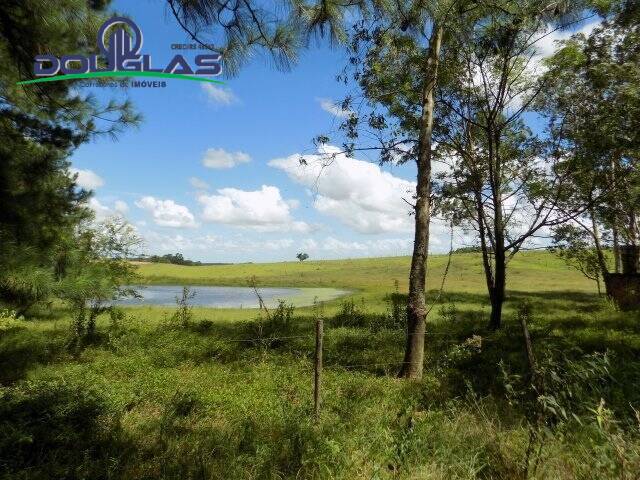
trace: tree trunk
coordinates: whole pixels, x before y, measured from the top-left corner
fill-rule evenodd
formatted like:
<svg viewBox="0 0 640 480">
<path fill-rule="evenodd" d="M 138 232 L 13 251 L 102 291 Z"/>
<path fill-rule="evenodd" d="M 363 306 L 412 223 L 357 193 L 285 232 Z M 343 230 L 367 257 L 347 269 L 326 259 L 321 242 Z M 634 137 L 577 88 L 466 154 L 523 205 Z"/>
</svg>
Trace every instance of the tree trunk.
<svg viewBox="0 0 640 480">
<path fill-rule="evenodd" d="M 613 239 L 613 252 L 615 269 L 615 273 L 620 273 L 621 271 L 620 249 L 619 236 L 617 227 L 614 225 L 612 229 Z"/>
<path fill-rule="evenodd" d="M 608 270 L 606 259 L 604 255 L 603 248 L 600 239 L 600 234 L 596 216 L 593 206 L 589 210 L 590 215 L 592 224 L 592 229 L 595 247 L 601 276 L 604 278 L 609 271 Z"/>
<path fill-rule="evenodd" d="M 489 245 L 486 238 L 487 232 L 487 227 L 485 224 L 485 218 L 483 214 L 482 192 L 482 188 L 481 184 L 478 184 L 475 189 L 474 193 L 475 197 L 478 229 L 481 249 L 483 269 L 484 269 L 487 288 L 490 298 L 492 298 L 495 281 L 493 274 L 493 270 L 490 257 Z"/>
<path fill-rule="evenodd" d="M 491 311 L 489 325 L 490 330 L 498 330 L 501 326 L 502 312 L 503 304 L 505 299 L 506 273 L 505 226 L 503 215 L 502 183 L 501 168 L 500 141 L 500 133 L 490 127 L 488 131 L 489 145 L 489 162 L 494 215 L 493 222 L 494 254 L 494 283 L 493 287 L 490 291 Z"/>
<path fill-rule="evenodd" d="M 398 376 L 406 378 L 420 379 L 423 373 L 426 309 L 425 295 L 426 279 L 426 263 L 428 255 L 430 214 L 431 214 L 431 168 L 434 98 L 443 28 L 434 23 L 426 66 L 426 78 L 422 96 L 422 110 L 417 160 L 417 178 L 415 216 L 415 235 L 409 281 L 409 291 L 407 309 L 407 335 L 404 360 Z"/>
<path fill-rule="evenodd" d="M 498 242 L 498 237 L 502 237 L 502 233 L 496 236 L 496 250 L 494 253 L 494 284 L 493 288 L 490 292 L 491 312 L 489 324 L 489 329 L 496 330 L 501 327 L 502 309 L 505 298 L 506 278 L 506 256 L 503 246 L 504 240 Z M 498 247 L 499 243 L 503 245 Z"/>
</svg>

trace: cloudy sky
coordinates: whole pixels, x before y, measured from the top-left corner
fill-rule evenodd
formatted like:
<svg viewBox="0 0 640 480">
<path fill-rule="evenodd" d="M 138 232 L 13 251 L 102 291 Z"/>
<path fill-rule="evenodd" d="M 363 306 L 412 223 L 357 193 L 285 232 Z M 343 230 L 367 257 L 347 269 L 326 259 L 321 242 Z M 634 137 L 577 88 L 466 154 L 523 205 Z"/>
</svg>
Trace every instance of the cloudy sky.
<svg viewBox="0 0 640 480">
<path fill-rule="evenodd" d="M 222 262 L 292 260 L 300 250 L 309 253 L 312 258 L 335 258 L 408 254 L 412 244 L 412 222 L 404 198 L 410 199 L 414 185 L 414 166 L 378 166 L 374 157 L 350 158 L 339 156 L 327 167 L 312 146 L 312 139 L 320 133 L 334 132 L 345 112 L 335 105 L 347 91 L 334 78 L 348 60 L 342 51 L 319 46 L 304 52 L 298 65 L 289 73 L 275 71 L 267 59 L 257 58 L 235 78 L 225 80 L 225 86 L 168 80 L 165 89 L 95 89 L 94 94 L 101 99 L 128 96 L 145 118 L 139 128 L 125 132 L 114 142 L 105 138 L 80 147 L 71 160 L 80 185 L 95 192 L 90 204 L 99 219 L 116 214 L 125 216 L 137 228 L 146 243 L 146 253 L 162 254 L 176 251 L 196 260 Z M 144 33 L 143 53 L 150 53 L 157 64 L 166 63 L 173 54 L 171 43 L 191 43 L 159 0 L 116 0 L 113 8 L 135 20 Z M 449 249 L 449 231 L 438 221 L 433 227 L 432 252 L 443 252 Z M 554 41 L 568 35 L 555 33 L 541 42 L 541 54 L 553 51 Z M 469 243 L 462 232 L 455 232 L 455 244 Z M 301 166 L 298 158 L 303 154 L 308 165 Z"/>
</svg>

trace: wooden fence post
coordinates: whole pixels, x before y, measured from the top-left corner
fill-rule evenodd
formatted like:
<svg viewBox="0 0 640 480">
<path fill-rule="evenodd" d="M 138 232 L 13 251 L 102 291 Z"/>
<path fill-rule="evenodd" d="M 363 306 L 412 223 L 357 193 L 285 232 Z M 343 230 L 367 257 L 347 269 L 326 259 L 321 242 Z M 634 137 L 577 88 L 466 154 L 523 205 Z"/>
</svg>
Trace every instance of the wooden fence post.
<svg viewBox="0 0 640 480">
<path fill-rule="evenodd" d="M 314 412 L 316 421 L 319 420 L 321 401 L 321 383 L 323 360 L 323 319 L 321 315 L 316 320 L 316 333 L 315 356 L 314 381 Z"/>
</svg>

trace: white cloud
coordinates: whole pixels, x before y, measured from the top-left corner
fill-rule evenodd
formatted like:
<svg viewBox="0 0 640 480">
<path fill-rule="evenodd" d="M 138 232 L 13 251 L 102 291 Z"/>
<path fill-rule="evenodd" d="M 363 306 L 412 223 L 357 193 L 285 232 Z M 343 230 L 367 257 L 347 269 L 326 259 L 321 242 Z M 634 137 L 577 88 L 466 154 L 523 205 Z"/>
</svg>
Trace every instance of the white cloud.
<svg viewBox="0 0 640 480">
<path fill-rule="evenodd" d="M 271 250 L 281 250 L 289 248 L 294 245 L 294 241 L 289 238 L 283 238 L 281 239 L 276 239 L 267 241 L 261 244 L 262 247 Z"/>
<path fill-rule="evenodd" d="M 538 36 L 533 47 L 536 53 L 536 54 L 532 60 L 535 68 L 539 67 L 542 59 L 551 55 L 559 48 L 559 42 L 566 40 L 576 34 L 580 33 L 588 36 L 595 28 L 601 24 L 601 20 L 596 20 L 585 24 L 577 30 L 572 31 L 568 30 L 557 30 L 553 27 L 549 26 L 546 32 Z"/>
<path fill-rule="evenodd" d="M 91 197 L 88 202 L 88 206 L 95 213 L 95 220 L 99 222 L 111 217 L 119 216 L 122 217 L 128 212 L 128 206 L 125 201 L 117 200 L 110 206 L 100 201 L 95 197 Z"/>
<path fill-rule="evenodd" d="M 296 221 L 292 218 L 290 202 L 283 200 L 278 187 L 263 185 L 261 189 L 256 191 L 246 191 L 233 188 L 218 189 L 216 196 L 203 194 L 197 198 L 203 207 L 202 217 L 205 221 L 240 226 L 265 231 L 289 230 L 300 232 L 308 232 L 311 228 L 306 222 Z"/>
<path fill-rule="evenodd" d="M 286 202 L 289 206 L 291 209 L 295 209 L 299 208 L 300 204 L 300 201 L 296 199 L 288 199 L 290 200 L 286 200 Z"/>
<path fill-rule="evenodd" d="M 202 83 L 201 86 L 207 97 L 210 103 L 225 105 L 230 105 L 237 102 L 238 98 L 235 95 L 230 88 L 225 88 L 219 87 L 210 83 Z"/>
<path fill-rule="evenodd" d="M 259 253 L 269 250 L 273 252 L 286 250 L 294 246 L 294 240 L 290 238 L 280 238 L 265 240 L 260 238 L 252 239 L 245 236 L 235 236 L 231 237 L 208 234 L 192 237 L 176 234 L 169 234 L 151 230 L 143 233 L 146 244 L 150 246 L 150 253 L 182 252 L 189 251 L 196 252 L 197 257 L 204 253 L 209 254 L 213 251 L 220 253 L 244 254 Z"/>
<path fill-rule="evenodd" d="M 338 219 L 342 223 L 358 232 L 370 234 L 401 231 L 410 232 L 413 228 L 413 221 L 409 215 L 410 207 L 403 199 L 410 201 L 415 191 L 415 182 L 402 179 L 382 170 L 378 165 L 365 161 L 349 158 L 333 147 L 325 147 L 324 154 L 336 154 L 330 158 L 325 155 L 305 155 L 306 166 L 300 164 L 301 155 L 297 154 L 284 158 L 271 160 L 268 165 L 286 172 L 293 181 L 309 188 L 315 193 L 314 207 L 320 212 Z"/>
<path fill-rule="evenodd" d="M 116 212 L 123 214 L 127 213 L 129 209 L 127 203 L 121 200 L 116 200 L 114 204 L 114 208 Z"/>
<path fill-rule="evenodd" d="M 197 227 L 194 216 L 187 207 L 176 203 L 172 199 L 165 200 L 157 199 L 151 196 L 145 196 L 134 204 L 140 208 L 149 212 L 155 223 L 160 226 L 177 228 L 192 227 Z"/>
<path fill-rule="evenodd" d="M 84 189 L 89 190 L 93 190 L 100 187 L 104 185 L 104 181 L 99 175 L 94 172 L 90 170 L 85 170 L 73 168 L 70 168 L 70 173 L 73 175 L 77 174 L 76 182 L 78 186 Z"/>
<path fill-rule="evenodd" d="M 221 148 L 208 148 L 202 160 L 202 164 L 206 167 L 214 169 L 228 169 L 242 163 L 247 163 L 251 161 L 251 157 L 247 154 L 239 151 L 235 152 L 228 152 Z"/>
<path fill-rule="evenodd" d="M 207 190 L 211 187 L 208 183 L 203 180 L 196 177 L 192 177 L 189 179 L 190 185 L 199 190 Z"/>
<path fill-rule="evenodd" d="M 95 197 L 90 198 L 88 203 L 89 207 L 94 211 L 95 217 L 97 221 L 101 221 L 114 215 L 115 211 L 103 204 Z"/>
<path fill-rule="evenodd" d="M 315 99 L 319 102 L 321 109 L 337 117 L 342 118 L 347 118 L 351 115 L 352 111 L 348 109 L 344 109 L 331 100 L 326 98 L 319 98 Z"/>
<path fill-rule="evenodd" d="M 301 249 L 304 250 L 317 250 L 318 248 L 318 244 L 315 240 L 311 238 L 307 238 L 302 241 L 301 245 Z"/>
</svg>

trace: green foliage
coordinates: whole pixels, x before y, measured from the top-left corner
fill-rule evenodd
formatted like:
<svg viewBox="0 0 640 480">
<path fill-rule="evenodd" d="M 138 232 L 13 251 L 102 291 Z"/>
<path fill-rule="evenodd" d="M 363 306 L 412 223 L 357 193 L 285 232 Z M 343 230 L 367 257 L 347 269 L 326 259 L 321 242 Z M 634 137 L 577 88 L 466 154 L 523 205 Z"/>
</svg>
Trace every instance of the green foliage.
<svg viewBox="0 0 640 480">
<path fill-rule="evenodd" d="M 383 323 L 384 328 L 397 329 L 405 329 L 407 322 L 406 301 L 406 295 L 400 293 L 398 280 L 394 281 L 395 287 L 395 291 L 387 296 L 388 308 L 387 314 Z"/>
<path fill-rule="evenodd" d="M 390 294 L 385 295 L 386 311 L 382 313 L 368 310 L 364 296 L 358 303 L 355 298 L 351 298 L 341 301 L 339 309 L 330 321 L 331 327 L 366 328 L 374 332 L 384 329 L 395 330 L 404 330 L 406 327 L 406 295 L 399 293 L 397 281 L 396 283 L 396 291 Z"/>
<path fill-rule="evenodd" d="M 75 248 L 75 232 L 78 225 L 92 215 L 86 204 L 90 193 L 77 187 L 75 176 L 70 173 L 68 157 L 82 143 L 104 135 L 113 137 L 128 126 L 139 122 L 139 117 L 133 113 L 129 102 L 112 101 L 102 105 L 93 96 L 76 92 L 73 82 L 54 82 L 33 87 L 16 85 L 18 81 L 32 78 L 34 55 L 46 53 L 58 55 L 95 53 L 97 30 L 108 14 L 108 1 L 63 0 L 51 8 L 51 2 L 40 0 L 4 1 L 0 7 L 0 57 L 3 67 L 0 77 L 0 135 L 3 140 L 0 146 L 0 246 L 0 300 L 7 302 L 24 313 L 32 304 L 46 299 L 52 292 L 52 283 L 59 278 L 69 251 Z"/>
<path fill-rule="evenodd" d="M 76 246 L 66 258 L 64 276 L 56 286 L 56 294 L 72 308 L 74 313 L 74 332 L 76 339 L 86 336 L 91 338 L 95 333 L 95 326 L 97 317 L 111 308 L 111 301 L 121 297 L 138 295 L 128 284 L 137 279 L 135 267 L 128 260 L 130 254 L 142 243 L 132 226 L 122 219 L 113 218 L 95 226 L 87 226 L 78 233 Z"/>
<path fill-rule="evenodd" d="M 292 336 L 295 331 L 295 307 L 283 300 L 278 300 L 278 306 L 264 315 L 261 312 L 254 321 L 249 323 L 245 330 L 251 344 L 262 346 L 263 349 L 274 348 L 287 344 L 287 337 Z"/>
<path fill-rule="evenodd" d="M 230 310 L 197 309 L 200 322 L 183 329 L 160 328 L 162 308 L 126 309 L 129 320 L 118 329 L 111 328 L 109 318 L 100 318 L 99 329 L 109 334 L 84 349 L 79 361 L 58 346 L 68 320 L 24 322 L 25 327 L 0 334 L 0 372 L 14 371 L 12 390 L 26 391 L 27 380 L 39 383 L 27 395 L 35 399 L 52 378 L 61 379 L 75 395 L 70 401 L 45 400 L 75 413 L 82 411 L 87 383 L 104 389 L 97 431 L 89 429 L 88 440 L 80 443 L 81 456 L 50 447 L 51 455 L 38 464 L 12 463 L 12 478 L 34 478 L 48 465 L 55 473 L 72 467 L 92 478 L 334 478 L 345 479 L 478 478 L 520 478 L 529 439 L 528 421 L 539 404 L 528 385 L 521 334 L 514 318 L 510 317 L 501 333 L 486 333 L 483 320 L 469 315 L 480 309 L 471 298 L 451 292 L 444 305 L 456 304 L 456 322 L 443 319 L 435 307 L 429 317 L 425 379 L 421 382 L 402 382 L 395 379 L 404 341 L 403 330 L 325 326 L 325 360 L 322 417 L 316 424 L 312 416 L 313 309 L 295 309 L 287 321 L 287 307 L 269 309 L 271 316 L 293 325 L 292 331 L 273 335 L 291 337 L 266 350 L 263 344 L 235 340 L 252 338 L 245 323 L 229 323 Z M 545 399 L 547 428 L 538 468 L 537 478 L 620 478 L 619 448 L 624 449 L 627 472 L 633 472 L 633 453 L 639 444 L 629 403 L 637 405 L 638 351 L 637 318 L 601 309 L 576 319 L 575 312 L 584 311 L 597 299 L 560 292 L 561 301 L 554 302 L 544 282 L 545 301 L 531 293 L 535 314 L 531 328 L 534 345 L 549 384 L 548 391 L 566 411 L 566 421 L 553 402 Z M 615 418 L 606 435 L 600 431 L 593 411 L 602 395 Z M 514 390 L 523 393 L 509 404 L 498 365 L 502 358 Z M 547 259 L 579 283 L 582 279 L 549 254 L 535 256 Z M 389 306 L 367 303 L 366 313 L 382 315 Z M 10 360 L 30 356 L 30 363 L 20 371 Z M 15 422 L 16 430 L 31 432 L 35 425 Z M 51 443 L 38 435 L 32 449 Z M 604 371 L 601 352 L 611 348 Z M 50 432 L 66 431 L 52 420 Z M 0 449 L 0 464 L 5 464 L 5 449 Z M 255 315 L 255 310 L 242 309 L 245 315 Z M 548 361 L 544 350 L 553 347 Z M 27 411 L 24 401 L 15 408 Z M 48 424 L 48 414 L 39 422 Z M 584 354 L 571 346 L 582 346 Z M 207 329 L 198 326 L 208 320 Z"/>
<path fill-rule="evenodd" d="M 60 380 L 42 380 L 33 382 L 27 382 L 13 388 L 0 388 L 0 452 L 3 452 L 0 462 L 0 475 L 4 478 L 30 478 L 34 479 L 57 478 L 109 478 L 115 473 L 114 464 L 115 455 L 119 455 L 117 449 L 124 447 L 115 439 L 116 430 L 103 420 L 107 405 L 99 392 L 84 385 L 72 385 Z"/>
<path fill-rule="evenodd" d="M 193 318 L 193 307 L 190 305 L 190 301 L 195 298 L 196 292 L 191 290 L 189 286 L 183 286 L 181 296 L 175 299 L 177 308 L 170 321 L 172 325 L 178 326 L 184 328 L 188 327 L 191 325 Z"/>
<path fill-rule="evenodd" d="M 369 320 L 364 299 L 358 302 L 353 298 L 350 298 L 345 300 L 341 301 L 339 311 L 334 316 L 331 322 L 332 326 L 339 327 L 352 327 L 350 328 L 367 327 L 369 324 Z"/>
<path fill-rule="evenodd" d="M 49 299 L 55 289 L 55 280 L 50 270 L 40 268 L 28 263 L 25 265 L 17 266 L 9 269 L 4 275 L 0 276 L 0 297 L 4 299 L 7 303 L 13 305 L 21 314 L 25 314 L 30 308 L 37 303 Z"/>
<path fill-rule="evenodd" d="M 6 309 L 0 309 L 0 332 L 4 332 L 16 328 L 20 328 L 24 326 L 24 318 L 20 316 L 14 311 Z"/>
<path fill-rule="evenodd" d="M 166 254 L 161 256 L 157 255 L 152 255 L 148 257 L 142 257 L 135 260 L 145 260 L 154 263 L 166 263 L 170 264 L 190 266 L 197 265 L 202 265 L 202 262 L 186 259 L 180 252 L 175 254 Z"/>
<path fill-rule="evenodd" d="M 558 227 L 554 230 L 553 246 L 549 249 L 561 258 L 570 266 L 578 270 L 586 277 L 599 283 L 599 279 L 604 277 L 609 270 L 602 251 L 599 252 L 597 247 L 593 242 L 593 237 L 586 230 L 570 224 L 566 224 Z"/>
<path fill-rule="evenodd" d="M 640 204 L 640 178 L 638 174 L 638 162 L 640 151 L 639 120 L 640 108 L 640 56 L 638 52 L 640 18 L 636 2 L 596 2 L 598 10 L 606 12 L 606 19 L 587 36 L 578 34 L 563 42 L 561 48 L 546 61 L 548 72 L 543 76 L 544 92 L 537 101 L 538 110 L 548 118 L 549 132 L 559 157 L 558 170 L 564 178 L 558 201 L 564 210 L 582 208 L 582 215 L 577 216 L 572 223 L 573 233 L 564 225 L 559 227 L 557 234 L 575 245 L 567 250 L 573 264 L 590 277 L 602 274 L 606 269 L 605 261 L 594 262 L 592 249 L 601 256 L 607 248 L 625 244 L 634 245 L 638 243 L 638 222 L 636 213 Z"/>
</svg>

